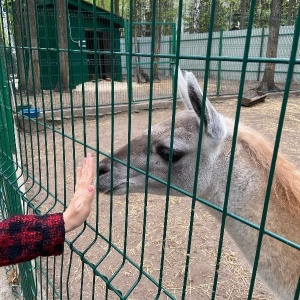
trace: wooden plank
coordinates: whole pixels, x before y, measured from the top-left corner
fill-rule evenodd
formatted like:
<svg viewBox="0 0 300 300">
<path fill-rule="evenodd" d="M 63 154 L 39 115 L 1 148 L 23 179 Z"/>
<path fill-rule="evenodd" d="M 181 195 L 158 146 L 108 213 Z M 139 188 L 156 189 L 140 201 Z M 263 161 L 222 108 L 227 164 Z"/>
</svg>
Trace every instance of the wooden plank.
<svg viewBox="0 0 300 300">
<path fill-rule="evenodd" d="M 263 93 L 258 94 L 256 91 L 251 91 L 246 94 L 243 95 L 242 100 L 242 105 L 245 106 L 249 107 L 261 102 L 264 102 L 267 96 L 267 94 Z"/>
</svg>

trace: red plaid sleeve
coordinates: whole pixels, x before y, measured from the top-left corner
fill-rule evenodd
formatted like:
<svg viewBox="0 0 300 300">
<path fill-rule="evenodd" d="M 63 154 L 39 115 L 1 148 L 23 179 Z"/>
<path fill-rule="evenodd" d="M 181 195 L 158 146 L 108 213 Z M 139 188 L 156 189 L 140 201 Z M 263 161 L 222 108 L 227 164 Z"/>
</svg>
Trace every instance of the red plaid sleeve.
<svg viewBox="0 0 300 300">
<path fill-rule="evenodd" d="M 31 260 L 39 256 L 49 256 L 62 254 L 63 250 L 63 245 L 65 238 L 65 230 L 62 212 L 57 214 L 50 214 L 42 216 L 30 215 L 17 215 L 0 222 L 0 266 L 9 265 Z"/>
</svg>

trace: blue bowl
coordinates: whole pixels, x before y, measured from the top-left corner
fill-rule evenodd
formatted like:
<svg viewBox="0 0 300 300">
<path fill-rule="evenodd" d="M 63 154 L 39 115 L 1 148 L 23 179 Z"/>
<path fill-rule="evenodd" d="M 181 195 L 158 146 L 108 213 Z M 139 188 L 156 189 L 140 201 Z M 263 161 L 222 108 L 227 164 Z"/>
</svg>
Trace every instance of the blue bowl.
<svg viewBox="0 0 300 300">
<path fill-rule="evenodd" d="M 22 112 L 23 115 L 28 117 L 31 118 L 38 118 L 40 115 L 40 109 L 36 108 L 32 108 L 28 109 L 23 109 Z"/>
</svg>

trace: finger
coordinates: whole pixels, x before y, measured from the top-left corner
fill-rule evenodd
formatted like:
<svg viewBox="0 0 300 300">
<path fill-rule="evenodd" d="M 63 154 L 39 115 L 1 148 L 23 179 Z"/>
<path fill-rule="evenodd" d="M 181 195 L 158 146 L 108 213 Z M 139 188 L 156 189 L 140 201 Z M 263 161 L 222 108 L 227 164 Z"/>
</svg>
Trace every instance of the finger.
<svg viewBox="0 0 300 300">
<path fill-rule="evenodd" d="M 87 162 L 87 158 L 85 158 L 87 157 L 83 158 L 82 163 L 82 167 L 83 169 L 86 168 Z"/>
<path fill-rule="evenodd" d="M 82 168 L 82 175 L 83 179 L 86 179 L 88 166 L 88 157 L 87 157 L 83 159 Z"/>
<path fill-rule="evenodd" d="M 84 158 L 83 161 L 83 166 L 82 167 L 83 173 L 85 176 L 88 168 L 89 160 L 89 156 L 88 156 Z"/>
<path fill-rule="evenodd" d="M 92 183 L 94 178 L 95 170 L 94 160 L 92 156 L 88 153 L 87 155 L 85 167 L 84 166 L 83 173 L 84 177 L 89 184 L 91 184 Z"/>
<path fill-rule="evenodd" d="M 92 182 L 95 176 L 95 164 L 94 159 L 91 155 L 89 158 L 89 169 L 88 167 L 89 174 L 89 178 L 91 181 Z"/>
<path fill-rule="evenodd" d="M 77 167 L 76 169 L 76 173 L 77 179 L 80 179 L 82 176 L 82 168 L 81 167 Z"/>
<path fill-rule="evenodd" d="M 76 170 L 76 180 L 75 191 L 76 191 L 80 183 L 82 176 L 82 169 L 81 167 L 77 167 Z"/>
</svg>

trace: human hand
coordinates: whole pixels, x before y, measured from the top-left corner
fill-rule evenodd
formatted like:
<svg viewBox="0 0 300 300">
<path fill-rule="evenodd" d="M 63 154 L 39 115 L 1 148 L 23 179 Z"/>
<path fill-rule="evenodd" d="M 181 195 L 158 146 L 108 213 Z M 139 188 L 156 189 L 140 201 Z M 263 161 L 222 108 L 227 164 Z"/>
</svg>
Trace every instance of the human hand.
<svg viewBox="0 0 300 300">
<path fill-rule="evenodd" d="M 77 182 L 75 188 L 75 192 L 69 205 L 65 212 L 63 213 L 63 217 L 65 225 L 65 232 L 68 232 L 82 225 L 87 218 L 90 213 L 91 209 L 91 204 L 95 194 L 95 188 L 92 184 L 94 179 L 95 173 L 95 167 L 94 160 L 90 153 L 88 153 L 86 158 L 84 158 L 82 167 L 77 168 L 76 172 L 77 176 Z"/>
</svg>

